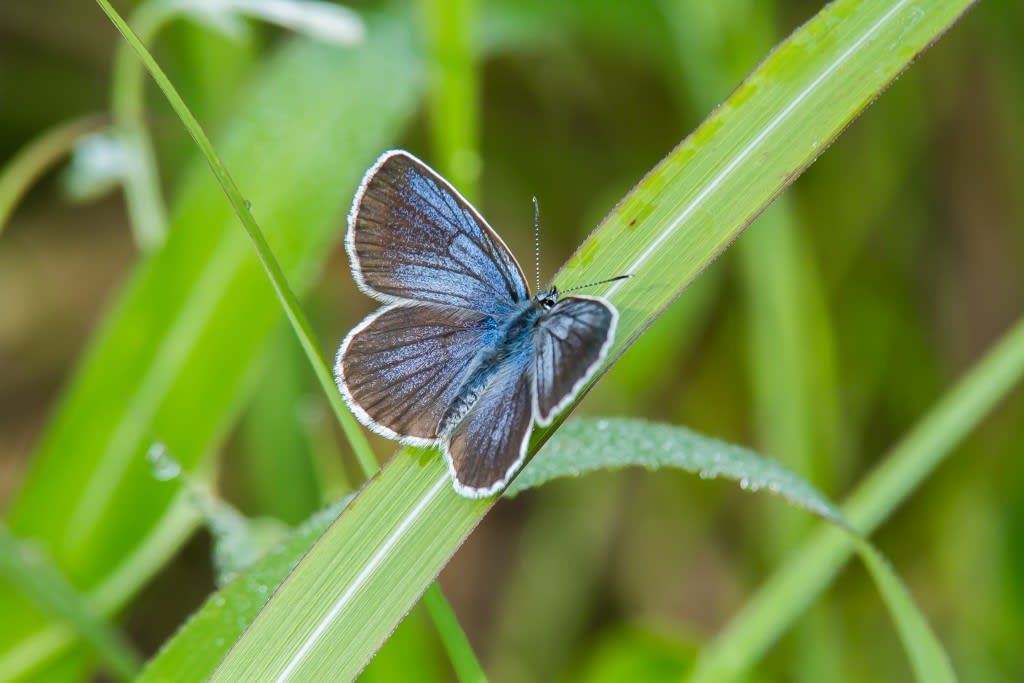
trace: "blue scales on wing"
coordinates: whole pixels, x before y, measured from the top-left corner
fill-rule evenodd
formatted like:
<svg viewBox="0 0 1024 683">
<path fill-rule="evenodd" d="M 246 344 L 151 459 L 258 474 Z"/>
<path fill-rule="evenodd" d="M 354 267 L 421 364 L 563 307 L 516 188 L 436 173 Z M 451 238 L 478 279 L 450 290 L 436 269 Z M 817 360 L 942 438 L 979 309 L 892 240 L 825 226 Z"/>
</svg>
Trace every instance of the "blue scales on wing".
<svg viewBox="0 0 1024 683">
<path fill-rule="evenodd" d="M 416 158 L 404 152 L 397 151 L 384 156 L 367 174 L 351 213 L 347 245 L 357 280 L 366 292 L 384 302 L 415 301 L 466 308 L 493 314 L 504 314 L 529 296 L 525 277 L 508 248 L 477 212 L 444 180 Z"/>
<path fill-rule="evenodd" d="M 456 489 L 465 495 L 476 497 L 490 495 L 506 484 L 514 471 L 521 465 L 525 457 L 533 420 L 532 391 L 532 349 L 527 342 L 517 348 L 507 357 L 463 418 L 452 430 L 442 447 L 452 472 Z"/>
<path fill-rule="evenodd" d="M 383 435 L 417 445 L 437 442 L 437 424 L 464 381 L 480 348 L 494 345 L 496 332 L 492 319 L 470 310 L 429 305 L 401 304 L 388 307 L 368 317 L 347 336 L 339 351 L 335 370 L 344 398 L 362 422 Z"/>
<path fill-rule="evenodd" d="M 614 335 L 617 313 L 604 300 L 588 297 L 568 297 L 558 301 L 539 321 L 534 331 L 536 399 L 536 415 L 539 423 L 546 426 L 575 397 L 603 360 Z"/>
</svg>

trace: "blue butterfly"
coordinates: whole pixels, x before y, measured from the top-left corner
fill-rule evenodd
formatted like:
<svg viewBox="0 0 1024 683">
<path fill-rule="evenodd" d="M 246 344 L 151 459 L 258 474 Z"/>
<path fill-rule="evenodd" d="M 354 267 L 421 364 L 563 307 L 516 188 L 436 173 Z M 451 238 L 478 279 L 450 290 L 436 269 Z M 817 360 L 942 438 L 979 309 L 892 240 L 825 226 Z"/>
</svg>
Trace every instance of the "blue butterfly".
<svg viewBox="0 0 1024 683">
<path fill-rule="evenodd" d="M 357 418 L 371 430 L 402 443 L 419 446 L 440 445 L 458 493 L 470 497 L 490 496 L 504 487 L 524 462 L 533 424 L 548 425 L 574 399 L 601 364 L 613 342 L 618 313 L 610 303 L 597 297 L 576 296 L 561 298 L 555 287 L 530 296 L 523 272 L 506 245 L 477 212 L 454 188 L 425 164 L 407 152 L 398 150 L 384 153 L 368 171 L 357 191 L 349 217 L 346 245 L 355 282 L 368 295 L 386 305 L 356 325 L 339 347 L 334 371 L 340 391 Z"/>
</svg>

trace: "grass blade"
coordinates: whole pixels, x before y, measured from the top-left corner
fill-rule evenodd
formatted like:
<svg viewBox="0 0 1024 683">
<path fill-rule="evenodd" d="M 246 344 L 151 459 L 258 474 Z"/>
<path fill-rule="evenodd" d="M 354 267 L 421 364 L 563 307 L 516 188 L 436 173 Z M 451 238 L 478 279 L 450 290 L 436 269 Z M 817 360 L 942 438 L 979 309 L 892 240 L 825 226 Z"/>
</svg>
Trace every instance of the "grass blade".
<svg viewBox="0 0 1024 683">
<path fill-rule="evenodd" d="M 355 677 L 454 552 L 454 544 L 437 542 L 437 520 L 444 518 L 445 537 L 465 538 L 492 504 L 494 499 L 471 501 L 457 495 L 452 489 L 447 469 L 437 451 L 419 452 L 403 448 L 361 491 L 353 503 L 316 543 L 273 596 L 212 677 L 212 681 L 257 680 L 349 680 Z M 283 633 L 302 634 L 298 637 L 282 637 Z M 415 560 L 408 553 L 414 548 Z"/>
<path fill-rule="evenodd" d="M 480 90 L 477 62 L 476 32 L 477 0 L 420 0 L 419 4 L 429 61 L 428 88 L 429 114 L 431 138 L 438 161 L 437 169 L 472 202 L 476 200 L 480 166 L 479 152 Z"/>
<path fill-rule="evenodd" d="M 6 225 L 18 202 L 31 186 L 40 179 L 42 175 L 73 150 L 74 146 L 82 136 L 100 129 L 104 122 L 103 116 L 90 116 L 68 122 L 47 131 L 31 141 L 0 169 L 0 235 Z"/>
<path fill-rule="evenodd" d="M 18 588 L 21 594 L 28 597 L 44 612 L 72 628 L 77 636 L 89 643 L 110 670 L 121 680 L 130 680 L 141 669 L 141 659 L 116 629 L 101 616 L 87 598 L 76 590 L 38 549 L 13 536 L 4 525 L 0 523 L 0 575 Z"/>
<path fill-rule="evenodd" d="M 923 683 L 954 683 L 957 679 L 947 655 L 912 599 L 909 592 L 885 558 L 868 542 L 861 540 L 856 542 L 858 552 L 873 578 L 896 625 L 915 674 L 917 680 Z"/>
</svg>

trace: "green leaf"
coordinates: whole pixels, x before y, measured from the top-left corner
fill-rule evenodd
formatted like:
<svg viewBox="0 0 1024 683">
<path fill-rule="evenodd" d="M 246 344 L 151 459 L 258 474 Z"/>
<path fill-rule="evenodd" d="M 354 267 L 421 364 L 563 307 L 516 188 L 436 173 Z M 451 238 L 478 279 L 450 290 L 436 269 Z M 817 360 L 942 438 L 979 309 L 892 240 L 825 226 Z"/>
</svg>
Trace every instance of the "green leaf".
<svg viewBox="0 0 1024 683">
<path fill-rule="evenodd" d="M 744 84 L 622 201 L 556 278 L 561 288 L 621 273 L 633 273 L 633 278 L 613 284 L 603 292 L 620 310 L 619 332 L 608 362 L 612 362 L 677 295 L 842 129 L 969 6 L 969 0 L 938 2 L 923 8 L 907 1 L 847 0 L 830 4 L 771 54 Z M 225 659 L 213 680 L 291 680 L 326 676 L 343 679 L 357 674 L 494 501 L 466 501 L 452 492 L 447 472 L 437 452 L 403 449 L 361 492 L 348 512 L 329 528 L 285 582 Z M 551 429 L 538 433 L 530 449 L 533 454 Z"/>
<path fill-rule="evenodd" d="M 188 470 L 201 465 L 217 447 L 248 389 L 256 359 L 282 312 L 244 233 L 205 165 L 196 165 L 187 178 L 175 209 L 168 241 L 160 251 L 140 263 L 91 346 L 36 454 L 26 481 L 10 512 L 10 527 L 18 536 L 38 539 L 76 587 L 102 598 L 99 608 L 107 614 L 123 604 L 172 554 L 196 517 L 169 513 L 174 489 L 152 479 L 143 455 L 154 441 L 162 441 Z M 341 219 L 364 168 L 395 137 L 417 105 L 421 76 L 403 24 L 378 18 L 365 45 L 353 51 L 294 41 L 268 63 L 239 105 L 218 146 L 266 231 L 266 236 L 285 272 L 300 292 L 312 283 L 329 248 L 341 235 Z M 38 665 L 71 642 L 4 584 L 0 596 L 6 614 L 0 628 L 0 678 L 10 677 Z"/>
<path fill-rule="evenodd" d="M 704 436 L 681 427 L 623 418 L 607 419 L 578 418 L 567 421 L 505 491 L 510 497 L 558 478 L 580 476 L 591 472 L 637 466 L 652 470 L 669 467 L 697 474 L 703 479 L 727 478 L 740 483 L 741 489 L 753 491 L 764 490 L 782 497 L 834 523 L 845 526 L 841 513 L 827 498 L 812 485 L 780 464 L 764 457 L 749 449 Z"/>
</svg>

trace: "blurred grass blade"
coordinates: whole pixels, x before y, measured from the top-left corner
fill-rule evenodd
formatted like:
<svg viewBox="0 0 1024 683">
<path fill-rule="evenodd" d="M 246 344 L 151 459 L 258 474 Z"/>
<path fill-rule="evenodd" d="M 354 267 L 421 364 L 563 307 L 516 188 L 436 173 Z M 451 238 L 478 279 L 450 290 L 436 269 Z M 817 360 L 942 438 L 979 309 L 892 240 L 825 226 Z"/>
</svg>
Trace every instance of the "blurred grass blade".
<svg viewBox="0 0 1024 683">
<path fill-rule="evenodd" d="M 969 0 L 937 2 L 923 8 L 904 0 L 892 2 L 848 0 L 830 4 L 772 53 L 723 106 L 656 168 L 624 199 L 559 274 L 560 287 L 628 272 L 636 276 L 611 285 L 604 293 L 620 310 L 619 332 L 609 362 L 619 355 L 681 291 L 854 117 L 969 6 Z M 493 502 L 464 500 L 453 493 L 438 453 L 403 449 L 360 493 L 352 507 L 330 527 L 280 588 L 228 655 L 213 680 L 306 680 L 324 676 L 344 680 L 357 674 Z M 550 434 L 550 428 L 536 436 L 531 452 Z"/>
<path fill-rule="evenodd" d="M 73 584 L 85 592 L 119 575 L 106 609 L 118 608 L 174 552 L 183 529 L 162 526 L 173 492 L 153 479 L 143 456 L 153 441 L 161 441 L 191 471 L 216 448 L 249 388 L 259 352 L 281 315 L 280 305 L 230 207 L 205 165 L 199 165 L 186 177 L 165 246 L 139 265 L 99 332 L 40 445 L 23 488 L 10 511 L 9 524 L 18 537 L 39 539 Z M 369 162 L 394 138 L 417 106 L 421 77 L 406 26 L 391 19 L 376 18 L 365 45 L 346 50 L 300 41 L 291 42 L 270 61 L 238 105 L 219 147 L 225 163 L 238 171 L 238 182 L 266 230 L 266 238 L 291 282 L 301 292 L 313 282 L 329 249 L 342 233 L 339 227 L 354 188 Z M 8 585 L 0 585 L 0 604 L 10 606 L 0 624 L 0 652 L 8 652 L 46 633 L 48 621 L 19 599 Z M 17 661 L 22 668 L 43 662 L 56 649 L 44 647 Z M 140 554 L 153 543 L 161 553 Z M 157 528 L 167 535 L 162 539 L 150 538 Z M 0 678 L 18 673 L 0 670 Z"/>
<path fill-rule="evenodd" d="M 911 431 L 853 493 L 842 507 L 844 515 L 862 534 L 869 535 L 928 477 L 1008 392 L 1024 378 L 1024 323 L 1022 319 L 1004 337 Z M 798 548 L 700 655 L 690 683 L 708 683 L 734 680 L 752 667 L 827 586 L 856 549 L 849 537 L 833 529 L 823 529 Z"/>
<path fill-rule="evenodd" d="M 480 166 L 479 152 L 480 88 L 475 40 L 477 36 L 477 0 L 420 0 L 421 33 L 424 39 L 427 64 L 427 94 L 431 140 L 440 172 L 472 202 L 478 201 L 477 190 Z M 467 637 L 437 582 L 425 591 L 423 602 L 435 624 L 459 681 L 463 683 L 481 683 L 487 679 Z"/>
<path fill-rule="evenodd" d="M 50 169 L 71 152 L 79 139 L 89 133 L 99 130 L 104 122 L 104 116 L 88 116 L 67 122 L 44 132 L 28 143 L 20 150 L 0 170 L 0 235 L 2 233 L 19 200 Z"/>
<path fill-rule="evenodd" d="M 674 468 L 697 474 L 703 479 L 726 478 L 740 483 L 743 490 L 766 490 L 841 526 L 847 526 L 841 514 L 829 500 L 809 482 L 781 465 L 749 449 L 698 434 L 685 428 L 628 418 L 597 419 L 591 418 L 574 418 L 565 423 L 505 491 L 509 497 L 559 478 L 581 476 L 591 472 L 637 466 L 649 469 Z"/>
<path fill-rule="evenodd" d="M 957 679 L 948 657 L 918 608 L 914 603 L 909 592 L 885 558 L 868 542 L 860 540 L 856 542 L 858 552 L 873 578 L 896 625 L 908 655 L 917 680 L 923 683 L 954 683 Z"/>
<path fill-rule="evenodd" d="M 480 91 L 476 49 L 478 0 L 418 0 L 428 60 L 428 91 L 430 134 L 437 160 L 437 168 L 469 201 L 477 201 L 480 166 L 479 151 Z"/>
<path fill-rule="evenodd" d="M 451 606 L 441 589 L 439 583 L 434 582 L 423 595 L 422 601 L 428 611 L 441 639 L 459 683 L 486 683 L 487 678 L 466 635 Z"/>
<path fill-rule="evenodd" d="M 239 430 L 242 444 L 238 476 L 249 493 L 249 514 L 270 515 L 290 525 L 299 523 L 320 507 L 321 501 L 330 499 L 323 496 L 318 484 L 314 450 L 315 435 L 328 421 L 312 415 L 313 389 L 309 380 L 308 362 L 302 352 L 295 346 L 293 331 L 282 326 L 273 333 L 265 359 L 263 376 L 248 405 Z M 339 468 L 343 462 L 339 453 L 333 453 Z"/>
<path fill-rule="evenodd" d="M 39 549 L 13 536 L 4 524 L 0 523 L 0 574 L 46 614 L 71 627 L 77 636 L 89 643 L 112 673 L 122 680 L 129 680 L 141 669 L 141 659 L 112 624 L 108 623 L 95 609 L 88 599 L 71 586 Z"/>
</svg>

